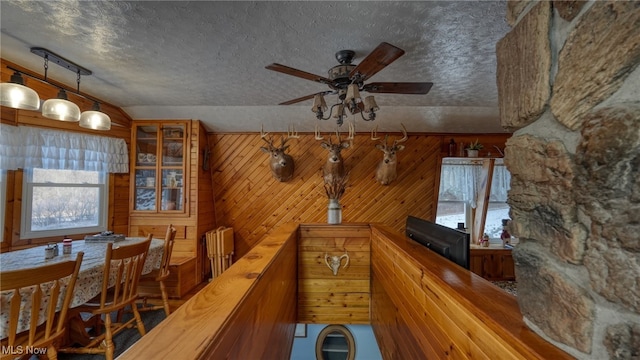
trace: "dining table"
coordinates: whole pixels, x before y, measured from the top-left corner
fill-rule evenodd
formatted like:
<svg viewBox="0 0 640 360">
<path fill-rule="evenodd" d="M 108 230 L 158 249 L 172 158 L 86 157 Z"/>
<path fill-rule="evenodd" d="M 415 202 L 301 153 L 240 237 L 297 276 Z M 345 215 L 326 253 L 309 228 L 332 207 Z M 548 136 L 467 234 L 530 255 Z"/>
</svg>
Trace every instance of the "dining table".
<svg viewBox="0 0 640 360">
<path fill-rule="evenodd" d="M 71 252 L 67 254 L 63 254 L 61 243 L 57 257 L 46 258 L 47 245 L 7 252 L 0 254 L 0 272 L 39 267 L 45 265 L 66 261 L 75 260 L 79 252 L 84 252 L 83 258 L 76 282 L 73 298 L 70 307 L 72 308 L 86 303 L 101 292 L 107 245 L 107 241 L 73 240 Z M 152 239 L 142 273 L 146 274 L 160 268 L 164 247 L 164 239 Z M 9 303 L 14 291 L 8 290 L 0 293 L 0 339 L 6 338 L 9 318 Z M 30 314 L 31 298 L 22 292 L 21 313 L 19 318 L 18 331 L 28 330 L 31 318 Z M 127 237 L 123 240 L 115 242 L 113 246 L 130 245 L 144 241 L 147 237 Z M 46 308 L 49 300 L 45 297 L 49 289 L 43 286 L 43 291 L 45 298 L 41 306 L 41 310 Z M 45 321 L 45 311 L 40 311 L 38 325 Z M 62 306 L 62 296 L 58 305 L 58 309 Z"/>
</svg>

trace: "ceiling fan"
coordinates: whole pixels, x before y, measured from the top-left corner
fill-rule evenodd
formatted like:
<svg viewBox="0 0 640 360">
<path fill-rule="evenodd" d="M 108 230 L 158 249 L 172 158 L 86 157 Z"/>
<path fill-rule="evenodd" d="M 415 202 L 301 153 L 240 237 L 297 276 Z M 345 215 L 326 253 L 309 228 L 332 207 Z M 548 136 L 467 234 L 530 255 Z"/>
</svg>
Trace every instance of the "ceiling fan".
<svg viewBox="0 0 640 360">
<path fill-rule="evenodd" d="M 351 50 L 340 50 L 334 55 L 339 64 L 329 69 L 327 77 L 317 75 L 276 63 L 266 66 L 267 69 L 328 85 L 331 90 L 323 91 L 283 102 L 278 105 L 288 105 L 315 98 L 313 110 L 319 119 L 323 119 L 323 106 L 326 111 L 326 105 L 322 99 L 322 104 L 318 103 L 318 99 L 329 94 L 337 94 L 339 99 L 338 103 L 332 106 L 345 105 L 353 114 L 364 111 L 370 114 L 370 118 L 365 120 L 375 120 L 375 111 L 378 107 L 370 96 L 370 103 L 362 102 L 359 98 L 359 91 L 374 93 L 415 94 L 427 94 L 434 84 L 430 82 L 375 82 L 366 84 L 364 82 L 404 54 L 404 50 L 383 41 L 358 64 L 351 64 L 356 53 Z M 343 122 L 340 117 L 339 125 Z M 356 94 L 354 99 L 353 90 Z"/>
</svg>

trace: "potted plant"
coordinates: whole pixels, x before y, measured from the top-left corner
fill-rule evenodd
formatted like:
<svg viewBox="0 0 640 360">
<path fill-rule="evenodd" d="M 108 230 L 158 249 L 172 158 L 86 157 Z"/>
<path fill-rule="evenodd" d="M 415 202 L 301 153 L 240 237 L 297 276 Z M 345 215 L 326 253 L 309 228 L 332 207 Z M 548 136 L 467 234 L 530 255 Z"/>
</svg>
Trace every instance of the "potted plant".
<svg viewBox="0 0 640 360">
<path fill-rule="evenodd" d="M 345 191 L 348 179 L 348 173 L 343 176 L 335 175 L 328 177 L 328 178 L 324 185 L 325 191 L 327 196 L 329 200 L 328 211 L 328 224 L 340 224 L 342 219 L 341 210 L 341 206 L 339 202 Z"/>
<path fill-rule="evenodd" d="M 483 145 L 479 143 L 479 139 L 476 139 L 475 142 L 470 143 L 468 147 L 466 148 L 468 157 L 478 157 L 479 149 L 483 149 Z"/>
</svg>

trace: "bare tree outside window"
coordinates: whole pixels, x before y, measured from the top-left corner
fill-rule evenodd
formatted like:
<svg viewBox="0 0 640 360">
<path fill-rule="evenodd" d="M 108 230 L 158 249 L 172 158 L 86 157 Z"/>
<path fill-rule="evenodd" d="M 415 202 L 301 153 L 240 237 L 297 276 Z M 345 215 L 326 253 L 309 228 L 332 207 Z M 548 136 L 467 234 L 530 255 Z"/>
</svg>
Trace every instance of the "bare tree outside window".
<svg viewBox="0 0 640 360">
<path fill-rule="evenodd" d="M 34 235 L 39 233 L 48 236 L 61 231 L 65 234 L 73 234 L 76 228 L 78 232 L 103 231 L 106 217 L 105 211 L 106 191 L 106 174 L 92 171 L 37 169 L 25 170 L 25 207 L 23 211 L 24 224 L 26 224 L 24 231 L 30 237 L 38 237 Z"/>
</svg>

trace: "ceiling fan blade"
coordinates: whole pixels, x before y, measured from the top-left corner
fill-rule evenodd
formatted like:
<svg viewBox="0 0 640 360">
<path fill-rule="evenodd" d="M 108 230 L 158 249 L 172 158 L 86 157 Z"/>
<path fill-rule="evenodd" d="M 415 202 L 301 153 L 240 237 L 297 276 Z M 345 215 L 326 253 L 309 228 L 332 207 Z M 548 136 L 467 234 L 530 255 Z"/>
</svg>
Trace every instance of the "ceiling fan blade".
<svg viewBox="0 0 640 360">
<path fill-rule="evenodd" d="M 405 53 L 402 49 L 388 43 L 382 42 L 349 73 L 349 78 L 353 78 L 356 74 L 360 74 L 362 82 L 364 81 L 372 76 L 394 61 Z"/>
<path fill-rule="evenodd" d="M 408 94 L 427 94 L 430 90 L 434 83 L 428 82 L 379 82 L 377 83 L 371 83 L 364 85 L 363 90 L 372 93 L 385 93 Z"/>
<path fill-rule="evenodd" d="M 271 70 L 294 76 L 313 81 L 329 85 L 333 83 L 330 79 L 317 75 L 300 70 L 283 65 L 275 63 L 268 65 L 264 68 Z"/>
<path fill-rule="evenodd" d="M 290 100 L 285 102 L 279 103 L 279 105 L 288 105 L 300 102 L 306 100 L 314 98 L 317 95 L 322 95 L 322 96 L 333 93 L 333 91 L 324 91 L 322 92 L 316 93 L 308 95 L 298 98 Z"/>
</svg>

